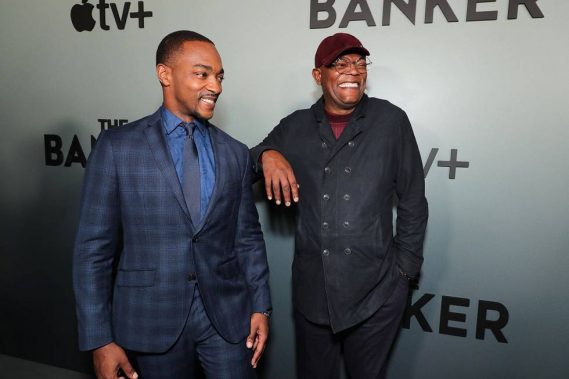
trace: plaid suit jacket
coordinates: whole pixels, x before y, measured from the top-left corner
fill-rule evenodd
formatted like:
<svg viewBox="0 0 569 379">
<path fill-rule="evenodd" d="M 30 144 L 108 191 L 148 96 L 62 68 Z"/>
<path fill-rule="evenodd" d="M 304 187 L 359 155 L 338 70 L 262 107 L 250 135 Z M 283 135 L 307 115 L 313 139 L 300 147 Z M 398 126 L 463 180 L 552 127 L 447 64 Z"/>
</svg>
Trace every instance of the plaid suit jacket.
<svg viewBox="0 0 569 379">
<path fill-rule="evenodd" d="M 216 164 L 216 182 L 208 210 L 198 226 L 192 223 L 162 130 L 161 115 L 158 111 L 152 115 L 119 128 L 102 132 L 89 158 L 83 183 L 79 225 L 74 248 L 73 277 L 81 350 L 91 350 L 113 341 L 125 348 L 143 352 L 164 352 L 173 344 L 182 331 L 190 307 L 194 284 L 188 280 L 188 274 L 195 272 L 200 292 L 209 318 L 222 337 L 231 342 L 238 342 L 248 335 L 251 312 L 263 312 L 271 308 L 265 247 L 251 190 L 251 164 L 247 147 L 210 124 L 210 131 Z"/>
</svg>

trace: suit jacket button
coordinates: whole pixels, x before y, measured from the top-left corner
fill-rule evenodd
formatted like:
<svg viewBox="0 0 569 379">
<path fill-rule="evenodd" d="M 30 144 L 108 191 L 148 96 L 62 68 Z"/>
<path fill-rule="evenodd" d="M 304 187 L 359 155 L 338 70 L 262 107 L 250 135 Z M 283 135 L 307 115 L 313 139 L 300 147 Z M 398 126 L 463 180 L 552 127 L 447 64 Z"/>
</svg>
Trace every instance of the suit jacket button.
<svg viewBox="0 0 569 379">
<path fill-rule="evenodd" d="M 198 238 L 199 237 L 195 236 L 192 238 L 192 242 L 198 242 Z"/>
<path fill-rule="evenodd" d="M 346 248 L 345 250 L 344 248 L 344 252 L 346 255 L 350 255 L 352 252 L 350 248 Z"/>
<path fill-rule="evenodd" d="M 197 279 L 195 278 L 197 278 L 195 273 L 192 273 L 188 274 L 188 281 L 193 281 Z"/>
<path fill-rule="evenodd" d="M 349 141 L 348 144 L 349 147 L 354 147 L 355 144 L 354 141 Z"/>
<path fill-rule="evenodd" d="M 351 174 L 352 170 L 352 168 L 348 166 L 347 168 L 346 166 L 344 170 L 346 174 Z"/>
<path fill-rule="evenodd" d="M 324 249 L 322 252 L 322 253 L 324 256 L 328 256 L 330 253 L 331 252 L 327 249 Z"/>
</svg>

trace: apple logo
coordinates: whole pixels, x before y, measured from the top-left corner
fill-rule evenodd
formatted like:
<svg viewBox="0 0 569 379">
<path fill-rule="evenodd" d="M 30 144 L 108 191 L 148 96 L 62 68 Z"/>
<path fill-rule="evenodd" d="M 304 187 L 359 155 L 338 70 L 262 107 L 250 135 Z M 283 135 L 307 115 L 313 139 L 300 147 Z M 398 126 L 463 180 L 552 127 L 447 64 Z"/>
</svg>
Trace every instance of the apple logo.
<svg viewBox="0 0 569 379">
<path fill-rule="evenodd" d="M 86 31 L 92 31 L 95 25 L 95 21 L 92 16 L 93 5 L 86 2 L 89 0 L 82 0 L 82 4 L 76 4 L 71 8 L 71 12 L 70 14 L 73 26 L 79 32 Z"/>
</svg>

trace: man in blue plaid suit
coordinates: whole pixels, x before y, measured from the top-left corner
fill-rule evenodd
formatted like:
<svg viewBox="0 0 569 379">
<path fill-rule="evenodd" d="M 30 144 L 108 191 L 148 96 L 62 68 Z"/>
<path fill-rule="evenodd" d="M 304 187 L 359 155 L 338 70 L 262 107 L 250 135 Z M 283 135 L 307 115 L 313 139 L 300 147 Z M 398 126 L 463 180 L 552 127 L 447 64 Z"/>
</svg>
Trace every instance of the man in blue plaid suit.
<svg viewBox="0 0 569 379">
<path fill-rule="evenodd" d="M 163 91 L 163 105 L 153 114 L 128 125 L 102 132 L 89 158 L 83 183 L 80 218 L 74 253 L 73 276 L 77 307 L 80 350 L 92 350 L 97 378 L 193 378 L 200 369 L 209 378 L 252 378 L 268 337 L 268 320 L 271 308 L 265 247 L 251 190 L 251 165 L 247 148 L 208 122 L 213 115 L 215 104 L 222 90 L 223 70 L 220 56 L 211 40 L 195 32 L 179 31 L 167 35 L 158 46 L 156 71 Z"/>
</svg>

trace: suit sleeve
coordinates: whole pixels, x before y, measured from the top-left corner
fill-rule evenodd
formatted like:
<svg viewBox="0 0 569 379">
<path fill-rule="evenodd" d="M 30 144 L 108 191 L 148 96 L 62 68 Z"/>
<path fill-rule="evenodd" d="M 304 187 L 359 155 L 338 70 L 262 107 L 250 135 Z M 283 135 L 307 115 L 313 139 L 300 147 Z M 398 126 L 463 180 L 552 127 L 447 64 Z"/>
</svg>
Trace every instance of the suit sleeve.
<svg viewBox="0 0 569 379">
<path fill-rule="evenodd" d="M 423 167 L 418 147 L 407 115 L 404 112 L 401 118 L 399 131 L 398 164 L 396 191 L 398 198 L 396 232 L 394 239 L 394 246 L 397 250 L 396 254 L 400 268 L 407 275 L 414 278 L 418 277 L 423 260 L 423 246 L 428 216 L 428 205 L 425 196 L 425 188 Z"/>
<path fill-rule="evenodd" d="M 119 248 L 120 232 L 120 213 L 119 194 L 111 142 L 107 132 L 102 132 L 91 154 L 86 169 L 82 189 L 79 224 L 75 242 L 73 261 L 73 285 L 75 294 L 79 336 L 79 346 L 81 350 L 90 350 L 105 345 L 113 340 L 111 320 L 112 274 L 113 260 Z"/>
<path fill-rule="evenodd" d="M 262 232 L 258 219 L 258 213 L 254 202 L 251 185 L 251 164 L 249 154 L 246 154 L 246 164 L 243 170 L 242 187 L 235 240 L 235 247 L 240 266 L 244 270 L 248 286 L 251 299 L 252 312 L 263 312 L 272 309 L 269 287 L 269 272 L 266 254 L 266 250 Z"/>
</svg>

